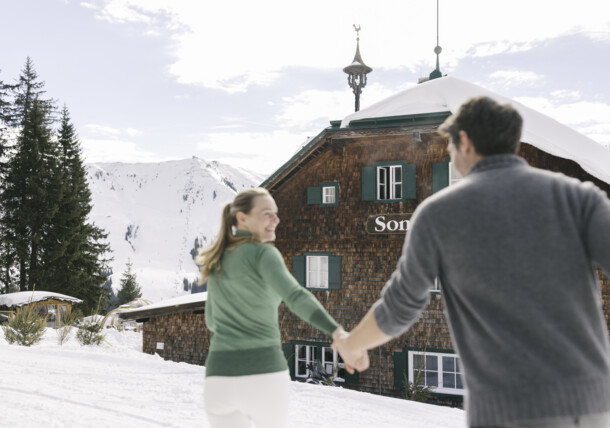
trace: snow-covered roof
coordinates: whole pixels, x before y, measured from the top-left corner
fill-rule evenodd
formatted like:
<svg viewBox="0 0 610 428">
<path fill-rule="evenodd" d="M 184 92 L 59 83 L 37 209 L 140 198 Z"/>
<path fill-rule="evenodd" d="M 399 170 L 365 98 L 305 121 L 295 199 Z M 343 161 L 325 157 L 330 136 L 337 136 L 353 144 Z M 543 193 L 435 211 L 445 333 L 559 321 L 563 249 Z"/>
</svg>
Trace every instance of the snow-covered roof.
<svg viewBox="0 0 610 428">
<path fill-rule="evenodd" d="M 454 77 L 447 76 L 442 78 L 431 80 L 400 92 L 344 118 L 341 124 L 342 128 L 348 127 L 350 122 L 362 119 L 402 116 L 426 113 L 449 112 L 455 113 L 463 102 L 475 96 L 487 96 L 503 104 L 511 104 L 524 119 L 522 141 L 555 156 L 575 161 L 588 173 L 605 182 L 610 184 L 610 152 L 600 144 L 551 118 L 520 103 L 479 86 Z"/>
<path fill-rule="evenodd" d="M 55 300 L 64 301 L 72 303 L 82 303 L 80 299 L 62 294 L 52 292 L 40 291 L 24 291 L 0 295 L 0 306 L 15 307 L 20 307 L 27 304 L 49 300 Z"/>
<path fill-rule="evenodd" d="M 200 292 L 202 293 L 189 294 L 161 301 L 160 302 L 134 309 L 129 309 L 122 312 L 131 314 L 141 312 L 148 311 L 153 309 L 157 309 L 174 307 L 201 302 L 205 302 L 207 299 L 207 292 Z"/>
</svg>

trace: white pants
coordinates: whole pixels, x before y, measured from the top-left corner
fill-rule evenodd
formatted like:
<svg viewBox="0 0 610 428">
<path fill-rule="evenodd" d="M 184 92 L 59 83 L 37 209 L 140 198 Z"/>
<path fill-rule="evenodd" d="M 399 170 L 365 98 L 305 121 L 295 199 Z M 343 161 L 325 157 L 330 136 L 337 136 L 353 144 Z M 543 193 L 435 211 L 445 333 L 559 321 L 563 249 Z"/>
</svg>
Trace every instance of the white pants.
<svg viewBox="0 0 610 428">
<path fill-rule="evenodd" d="M 212 428 L 250 428 L 252 423 L 258 428 L 285 428 L 288 417 L 288 410 L 290 379 L 288 370 L 274 373 L 231 377 L 227 376 L 215 376 L 207 377 L 205 382 L 204 401 L 208 419 Z"/>
</svg>

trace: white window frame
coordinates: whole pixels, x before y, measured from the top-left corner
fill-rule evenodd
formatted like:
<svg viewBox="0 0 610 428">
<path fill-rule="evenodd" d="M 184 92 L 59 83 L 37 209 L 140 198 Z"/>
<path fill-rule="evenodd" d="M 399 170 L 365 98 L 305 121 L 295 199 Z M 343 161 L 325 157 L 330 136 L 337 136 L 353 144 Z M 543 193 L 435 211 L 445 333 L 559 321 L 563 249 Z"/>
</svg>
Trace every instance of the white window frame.
<svg viewBox="0 0 610 428">
<path fill-rule="evenodd" d="M 329 256 L 325 255 L 306 255 L 306 288 L 329 289 Z M 326 268 L 324 271 L 324 265 Z"/>
<path fill-rule="evenodd" d="M 384 165 L 376 167 L 377 179 L 377 200 L 389 200 L 402 199 L 404 192 L 402 176 L 403 176 L 402 165 Z"/>
<path fill-rule="evenodd" d="M 336 365 L 340 369 L 345 370 L 345 366 L 343 361 L 336 350 L 330 347 L 322 347 L 322 366 L 327 373 L 332 373 Z M 345 382 L 345 379 L 339 376 L 340 370 L 337 370 L 337 373 L 334 378 L 334 382 Z M 332 359 L 327 359 L 327 351 L 332 352 Z"/>
<path fill-rule="evenodd" d="M 462 395 L 466 394 L 463 385 L 463 374 L 461 371 L 460 360 L 458 355 L 450 353 L 444 353 L 424 351 L 413 351 L 408 351 L 409 382 L 415 383 L 417 375 L 418 369 L 414 363 L 414 356 L 422 356 L 425 362 L 420 377 L 420 382 L 432 388 L 432 392 L 441 394 Z M 437 373 L 437 385 L 427 385 L 427 373 Z M 443 370 L 444 366 L 443 358 L 454 360 L 453 364 L 454 370 Z M 454 378 L 454 387 L 444 385 L 445 376 L 450 377 L 452 374 Z M 461 388 L 458 387 L 457 375 L 461 376 L 459 380 L 462 384 Z M 431 362 L 431 366 L 427 365 Z"/>
<path fill-rule="evenodd" d="M 433 286 L 430 288 L 430 292 L 433 293 L 440 293 L 441 291 L 441 283 L 439 278 L 437 276 L 434 280 Z"/>
<path fill-rule="evenodd" d="M 295 377 L 302 378 L 308 378 L 310 375 L 310 370 L 306 367 L 315 361 L 316 357 L 317 347 L 312 345 L 301 345 L 297 344 L 295 347 Z M 299 369 L 299 362 L 305 362 L 305 371 L 301 372 Z M 300 358 L 300 351 L 303 347 L 305 351 L 305 356 Z"/>
<path fill-rule="evenodd" d="M 322 204 L 335 204 L 336 202 L 336 187 L 334 186 L 323 186 L 322 189 Z"/>
<path fill-rule="evenodd" d="M 450 162 L 448 163 L 449 175 L 449 186 L 452 186 L 463 180 L 463 178 L 454 166 L 454 162 Z"/>
</svg>

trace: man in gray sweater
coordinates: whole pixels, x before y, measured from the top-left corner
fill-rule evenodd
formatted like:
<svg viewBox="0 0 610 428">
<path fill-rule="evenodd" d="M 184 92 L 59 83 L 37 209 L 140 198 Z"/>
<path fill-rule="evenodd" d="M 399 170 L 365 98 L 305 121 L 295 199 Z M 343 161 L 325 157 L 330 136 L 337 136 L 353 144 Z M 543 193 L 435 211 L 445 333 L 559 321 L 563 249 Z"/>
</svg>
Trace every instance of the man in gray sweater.
<svg viewBox="0 0 610 428">
<path fill-rule="evenodd" d="M 416 210 L 397 268 L 383 289 L 381 297 L 351 334 L 336 335 L 333 346 L 339 350 L 350 371 L 367 369 L 369 363 L 367 350 L 384 343 L 408 330 L 428 303 L 430 286 L 439 278 L 455 348 L 460 357 L 467 394 L 466 405 L 469 427 L 610 427 L 610 355 L 608 333 L 601 307 L 600 291 L 594 268 L 595 264 L 610 274 L 610 203 L 606 194 L 592 184 L 530 167 L 517 153 L 521 136 L 522 118 L 511 106 L 498 104 L 489 97 L 470 99 L 438 129 L 441 134 L 449 137 L 448 149 L 456 169 L 465 177 L 461 182 L 426 199 Z"/>
</svg>

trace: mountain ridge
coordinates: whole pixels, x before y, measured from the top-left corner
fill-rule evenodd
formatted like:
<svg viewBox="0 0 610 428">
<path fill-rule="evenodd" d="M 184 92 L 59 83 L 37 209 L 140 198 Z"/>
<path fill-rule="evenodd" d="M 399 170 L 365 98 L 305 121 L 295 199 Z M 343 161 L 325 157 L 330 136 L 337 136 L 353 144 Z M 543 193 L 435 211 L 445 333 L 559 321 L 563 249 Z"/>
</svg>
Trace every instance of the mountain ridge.
<svg viewBox="0 0 610 428">
<path fill-rule="evenodd" d="M 241 168 L 193 157 L 189 159 L 152 163 L 86 163 L 87 178 L 92 195 L 92 209 L 89 219 L 107 232 L 113 259 L 110 263 L 112 286 L 115 294 L 120 286 L 120 280 L 130 259 L 144 297 L 155 302 L 188 293 L 191 286 L 198 280 L 198 269 L 191 258 L 197 247 L 208 245 L 218 232 L 222 208 L 240 191 L 260 184 L 266 177 Z"/>
</svg>

